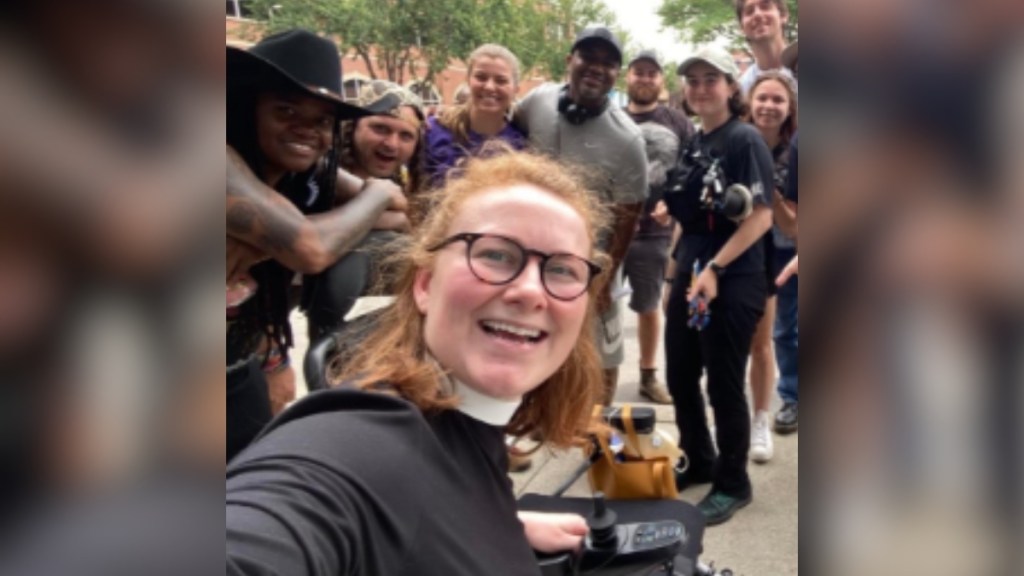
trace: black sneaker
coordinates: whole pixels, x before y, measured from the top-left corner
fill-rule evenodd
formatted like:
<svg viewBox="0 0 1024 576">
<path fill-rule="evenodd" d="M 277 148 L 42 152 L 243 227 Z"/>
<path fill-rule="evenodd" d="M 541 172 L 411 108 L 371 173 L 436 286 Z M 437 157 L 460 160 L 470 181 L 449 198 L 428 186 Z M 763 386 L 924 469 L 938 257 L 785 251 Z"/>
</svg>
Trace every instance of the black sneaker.
<svg viewBox="0 0 1024 576">
<path fill-rule="evenodd" d="M 732 496 L 720 491 L 714 490 L 698 503 L 698 508 L 705 517 L 707 526 L 711 526 L 723 523 L 731 518 L 736 511 L 748 505 L 752 501 L 752 497 L 749 495 L 744 498 Z"/>
<path fill-rule="evenodd" d="M 700 484 L 707 484 L 712 482 L 712 478 L 711 474 L 694 474 L 688 469 L 681 472 L 677 467 L 675 470 L 675 478 L 677 490 L 681 492 L 692 486 Z"/>
<path fill-rule="evenodd" d="M 788 434 L 798 431 L 798 404 L 794 402 L 788 402 L 783 405 L 781 410 L 776 414 L 774 422 L 774 429 L 777 434 Z"/>
</svg>

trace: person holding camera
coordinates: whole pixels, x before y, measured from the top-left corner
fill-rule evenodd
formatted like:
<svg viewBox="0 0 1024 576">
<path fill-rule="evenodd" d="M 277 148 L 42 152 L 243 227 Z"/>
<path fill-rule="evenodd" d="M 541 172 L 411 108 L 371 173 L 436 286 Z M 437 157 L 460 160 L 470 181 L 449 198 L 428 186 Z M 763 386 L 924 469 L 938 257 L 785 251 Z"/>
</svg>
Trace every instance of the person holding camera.
<svg viewBox="0 0 1024 576">
<path fill-rule="evenodd" d="M 551 445 L 568 448 L 592 431 L 592 408 L 599 394 L 602 368 L 594 340 L 586 337 L 595 321 L 596 301 L 610 262 L 596 241 L 609 216 L 577 175 L 550 159 L 521 152 L 468 160 L 461 175 L 437 193 L 437 203 L 396 260 L 396 298 L 353 357 L 330 376 L 338 387 L 305 397 L 273 422 L 228 468 L 226 491 L 226 558 L 228 574 L 347 575 L 539 575 L 535 550 L 549 553 L 580 548 L 589 527 L 577 514 L 518 511 L 509 476 L 504 433 L 524 436 L 538 430 Z"/>
<path fill-rule="evenodd" d="M 756 324 L 763 313 L 768 293 L 762 237 L 773 224 L 768 195 L 773 188 L 773 165 L 771 153 L 757 129 L 741 120 L 748 110 L 737 80 L 739 71 L 729 52 L 708 46 L 683 62 L 677 72 L 684 77 L 686 105 L 699 117 L 701 128 L 682 155 L 665 193 L 665 205 L 683 229 L 665 280 L 671 285 L 666 314 L 667 385 L 672 396 L 681 445 L 689 465 L 676 476 L 680 491 L 693 484 L 713 482 L 711 491 L 698 505 L 709 525 L 722 523 L 751 501 L 752 491 L 747 470 L 747 458 L 750 445 L 750 417 L 745 392 L 745 367 Z M 707 390 L 714 414 L 718 455 L 710 435 L 700 383 L 701 372 L 707 370 Z"/>
</svg>

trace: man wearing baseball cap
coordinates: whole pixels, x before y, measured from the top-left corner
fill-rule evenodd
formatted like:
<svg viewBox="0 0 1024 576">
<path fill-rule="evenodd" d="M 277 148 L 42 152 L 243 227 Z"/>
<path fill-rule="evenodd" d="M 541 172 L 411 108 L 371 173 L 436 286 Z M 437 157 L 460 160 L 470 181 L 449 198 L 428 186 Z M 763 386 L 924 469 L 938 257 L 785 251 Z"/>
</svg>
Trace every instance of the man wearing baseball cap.
<svg viewBox="0 0 1024 576">
<path fill-rule="evenodd" d="M 538 87 L 525 97 L 517 109 L 515 121 L 529 136 L 533 147 L 559 159 L 583 166 L 592 177 L 591 188 L 614 210 L 614 222 L 601 247 L 612 257 L 615 273 L 599 297 L 598 310 L 601 316 L 595 335 L 606 372 L 604 404 L 610 404 L 614 398 L 619 366 L 624 359 L 619 305 L 612 297 L 621 287 L 620 266 L 628 249 L 643 202 L 648 195 L 647 168 L 643 137 L 639 129 L 624 111 L 610 103 L 609 95 L 615 84 L 624 57 L 620 42 L 608 28 L 596 26 L 583 29 L 577 36 L 567 56 L 568 82 L 564 84 L 549 83 Z"/>
<path fill-rule="evenodd" d="M 686 146 L 693 135 L 693 125 L 682 112 L 659 103 L 659 98 L 664 86 L 663 68 L 655 51 L 644 49 L 631 59 L 627 69 L 626 83 L 629 100 L 625 110 L 644 133 L 648 164 L 649 195 L 640 216 L 636 233 L 624 261 L 623 270 L 632 290 L 629 306 L 638 316 L 638 337 L 640 353 L 640 394 L 655 403 L 671 404 L 671 398 L 657 378 L 656 355 L 657 347 L 662 335 L 659 305 L 665 269 L 672 236 L 673 224 L 661 225 L 652 218 L 651 213 L 660 199 L 665 178 L 665 170 L 673 165 L 679 148 Z M 666 157 L 668 162 L 659 161 Z"/>
</svg>

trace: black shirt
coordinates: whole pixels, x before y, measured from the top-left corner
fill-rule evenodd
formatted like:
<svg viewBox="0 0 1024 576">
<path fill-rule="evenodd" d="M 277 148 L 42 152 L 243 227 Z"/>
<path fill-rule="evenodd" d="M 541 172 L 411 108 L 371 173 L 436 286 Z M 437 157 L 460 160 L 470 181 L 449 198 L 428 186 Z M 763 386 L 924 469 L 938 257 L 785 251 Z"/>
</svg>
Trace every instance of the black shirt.
<svg viewBox="0 0 1024 576">
<path fill-rule="evenodd" d="M 312 394 L 285 412 L 229 465 L 227 480 L 227 574 L 327 575 L 427 575 L 448 576 L 492 574 L 537 576 L 539 568 L 516 514 L 517 508 L 508 471 L 503 430 L 451 409 L 428 417 L 407 401 L 375 393 L 336 389 Z"/>
<path fill-rule="evenodd" d="M 680 146 L 685 146 L 694 135 L 694 128 L 692 123 L 683 112 L 663 105 L 659 105 L 650 112 L 635 113 L 629 112 L 628 108 L 625 109 L 628 115 L 638 124 L 646 122 L 655 122 L 671 130 L 676 134 L 680 141 Z"/>
<path fill-rule="evenodd" d="M 782 193 L 786 199 L 798 203 L 798 134 L 793 137 L 790 145 L 789 160 L 789 167 L 785 189 Z"/>
<path fill-rule="evenodd" d="M 734 116 L 724 124 L 708 133 L 698 132 L 691 147 L 712 158 L 718 158 L 728 184 L 740 183 L 751 190 L 754 205 L 770 206 L 767 195 L 773 190 L 774 166 L 772 156 L 763 138 L 754 126 L 741 121 Z M 703 185 L 699 179 L 694 179 L 692 185 L 684 189 L 682 202 L 669 205 L 683 229 L 682 243 L 676 254 L 679 273 L 689 273 L 696 259 L 702 268 L 712 259 L 739 226 L 726 217 L 696 207 Z M 756 242 L 727 266 L 728 276 L 765 273 L 763 242 Z"/>
</svg>

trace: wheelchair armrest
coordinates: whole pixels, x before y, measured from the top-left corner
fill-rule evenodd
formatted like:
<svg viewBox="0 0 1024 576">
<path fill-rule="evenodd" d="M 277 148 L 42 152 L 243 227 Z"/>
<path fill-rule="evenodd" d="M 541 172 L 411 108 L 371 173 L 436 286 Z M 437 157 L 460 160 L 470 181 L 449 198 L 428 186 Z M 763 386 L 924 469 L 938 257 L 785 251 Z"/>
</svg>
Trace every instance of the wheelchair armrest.
<svg viewBox="0 0 1024 576">
<path fill-rule="evenodd" d="M 323 390 L 329 387 L 326 378 L 326 370 L 329 360 L 338 350 L 337 333 L 331 333 L 323 336 L 310 345 L 304 358 L 303 365 L 303 373 L 309 391 Z"/>
<path fill-rule="evenodd" d="M 681 500 L 608 500 L 607 504 L 609 509 L 614 510 L 620 523 L 648 522 L 662 520 L 675 520 L 682 523 L 690 536 L 679 554 L 694 561 L 703 553 L 703 536 L 706 525 L 705 518 L 696 506 Z M 526 510 L 548 512 L 572 512 L 587 517 L 593 513 L 593 498 L 556 497 L 532 493 L 526 493 L 518 499 L 517 506 L 518 510 Z"/>
</svg>

